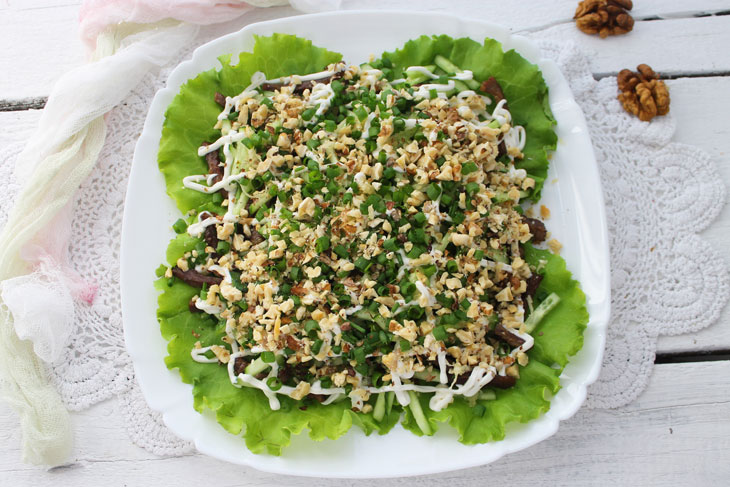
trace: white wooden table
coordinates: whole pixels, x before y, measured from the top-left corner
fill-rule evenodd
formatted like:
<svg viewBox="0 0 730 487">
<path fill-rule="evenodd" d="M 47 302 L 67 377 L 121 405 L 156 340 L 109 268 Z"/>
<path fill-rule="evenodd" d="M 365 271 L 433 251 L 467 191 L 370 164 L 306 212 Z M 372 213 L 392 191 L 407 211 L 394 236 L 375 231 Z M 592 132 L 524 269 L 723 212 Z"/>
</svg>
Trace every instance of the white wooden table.
<svg viewBox="0 0 730 487">
<path fill-rule="evenodd" d="M 648 389 L 635 403 L 616 410 L 583 410 L 562 425 L 556 436 L 534 447 L 487 466 L 435 476 L 378 482 L 383 484 L 524 485 L 730 485 L 730 310 L 726 308 L 718 323 L 694 335 L 659 338 L 657 349 L 657 363 Z M 717 160 L 723 180 L 730 186 L 730 0 L 635 0 L 634 16 L 637 21 L 632 34 L 606 40 L 580 34 L 571 22 L 576 0 L 424 1 L 369 1 L 345 1 L 344 8 L 415 8 L 452 13 L 494 21 L 519 32 L 553 28 L 595 53 L 592 63 L 596 77 L 614 75 L 621 69 L 645 62 L 666 77 L 678 126 L 675 140 L 704 148 Z M 262 473 L 252 469 L 233 466 L 198 454 L 175 458 L 160 458 L 132 445 L 112 400 L 73 415 L 76 445 L 70 465 L 47 472 L 20 462 L 20 435 L 15 415 L 4 405 L 0 405 L 0 485 L 188 485 L 206 479 L 216 485 L 370 485 L 368 481 L 320 481 Z M 0 3 L 0 146 L 28 136 L 56 79 L 67 70 L 83 63 L 82 49 L 75 35 L 79 0 L 5 0 Z M 728 206 L 703 236 L 721 251 L 726 263 L 730 261 L 730 212 Z M 256 12 L 237 21 L 241 27 L 249 22 L 296 14 L 289 8 L 278 8 Z"/>
</svg>

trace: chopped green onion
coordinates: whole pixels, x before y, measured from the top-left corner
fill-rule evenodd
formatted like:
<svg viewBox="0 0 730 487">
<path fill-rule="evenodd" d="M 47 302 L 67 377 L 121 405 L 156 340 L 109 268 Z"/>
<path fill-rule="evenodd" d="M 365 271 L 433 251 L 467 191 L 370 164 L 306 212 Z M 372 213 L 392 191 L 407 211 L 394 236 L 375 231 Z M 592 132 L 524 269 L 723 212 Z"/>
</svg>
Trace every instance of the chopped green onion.
<svg viewBox="0 0 730 487">
<path fill-rule="evenodd" d="M 368 270 L 372 263 L 372 262 L 368 260 L 363 257 L 358 257 L 354 263 L 355 267 L 359 270 L 364 273 Z"/>
<path fill-rule="evenodd" d="M 349 254 L 347 250 L 343 245 L 339 244 L 333 248 L 333 252 L 341 258 L 345 259 L 349 257 Z"/>
<path fill-rule="evenodd" d="M 320 329 L 319 324 L 317 321 L 313 320 L 309 320 L 305 322 L 305 331 L 308 333 L 314 330 L 318 330 Z"/>
<path fill-rule="evenodd" d="M 435 339 L 439 341 L 443 341 L 447 339 L 448 338 L 448 334 L 444 326 L 436 326 L 432 331 L 432 333 Z"/>
<path fill-rule="evenodd" d="M 260 358 L 266 363 L 274 363 L 276 358 L 274 352 L 269 351 L 265 351 L 261 353 Z"/>
<path fill-rule="evenodd" d="M 276 377 L 268 377 L 266 381 L 266 385 L 273 391 L 277 391 L 281 389 L 282 385 L 281 381 Z"/>
<path fill-rule="evenodd" d="M 462 165 L 461 172 L 462 175 L 467 175 L 472 173 L 478 170 L 478 166 L 473 162 L 471 161 L 467 161 L 466 163 Z"/>
<path fill-rule="evenodd" d="M 384 241 L 383 246 L 384 249 L 390 251 L 395 252 L 398 250 L 397 239 L 395 238 L 391 238 Z"/>
<path fill-rule="evenodd" d="M 434 201 L 438 199 L 438 198 L 441 194 L 441 190 L 440 186 L 436 183 L 430 183 L 426 189 L 426 193 L 430 200 Z"/>
<path fill-rule="evenodd" d="M 230 243 L 225 241 L 219 241 L 216 247 L 216 252 L 219 254 L 226 254 L 230 251 L 230 247 L 231 247 Z"/>
<path fill-rule="evenodd" d="M 182 219 L 178 219 L 172 226 L 173 230 L 178 234 L 182 234 L 186 231 L 188 226 L 186 222 Z"/>
<path fill-rule="evenodd" d="M 330 248 L 330 241 L 329 237 L 325 236 L 322 236 L 317 239 L 315 243 L 315 249 L 317 253 L 321 253 L 325 251 Z"/>
</svg>

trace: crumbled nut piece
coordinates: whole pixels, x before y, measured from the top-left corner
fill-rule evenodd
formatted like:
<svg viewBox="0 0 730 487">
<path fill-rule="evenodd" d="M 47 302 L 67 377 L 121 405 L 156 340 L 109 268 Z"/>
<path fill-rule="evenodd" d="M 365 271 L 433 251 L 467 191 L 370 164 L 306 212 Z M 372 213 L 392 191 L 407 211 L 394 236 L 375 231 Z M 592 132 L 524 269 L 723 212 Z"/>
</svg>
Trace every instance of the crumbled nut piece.
<svg viewBox="0 0 730 487">
<path fill-rule="evenodd" d="M 557 239 L 551 239 L 547 244 L 549 249 L 555 254 L 559 254 L 563 246 L 562 245 Z"/>
<path fill-rule="evenodd" d="M 309 392 L 312 386 L 308 382 L 302 381 L 297 384 L 295 389 L 289 394 L 291 398 L 296 400 L 300 400 L 304 398 Z"/>
</svg>

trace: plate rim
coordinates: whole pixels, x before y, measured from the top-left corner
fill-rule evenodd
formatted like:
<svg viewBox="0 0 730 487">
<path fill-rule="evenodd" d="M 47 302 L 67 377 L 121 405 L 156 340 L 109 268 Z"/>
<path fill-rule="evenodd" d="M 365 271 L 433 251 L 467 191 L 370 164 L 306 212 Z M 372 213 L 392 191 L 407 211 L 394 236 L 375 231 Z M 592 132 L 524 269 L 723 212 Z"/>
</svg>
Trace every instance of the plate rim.
<svg viewBox="0 0 730 487">
<path fill-rule="evenodd" d="M 178 436 L 194 442 L 197 450 L 212 457 L 274 473 L 317 477 L 323 474 L 305 470 L 292 470 L 287 466 L 285 456 L 275 465 L 261 465 L 246 458 L 231 459 L 201 444 L 199 435 L 180 430 L 179 423 L 174 420 L 175 407 L 170 405 L 162 406 L 149 397 L 150 372 L 139 357 L 128 320 L 131 313 L 129 300 L 125 291 L 129 285 L 129 267 L 125 265 L 130 259 L 130 228 L 134 228 L 128 209 L 134 190 L 134 177 L 140 170 L 143 158 L 147 158 L 150 150 L 156 164 L 162 124 L 167 107 L 179 90 L 180 85 L 203 70 L 199 65 L 203 63 L 210 64 L 210 56 L 220 46 L 232 40 L 250 40 L 256 30 L 272 27 L 271 32 L 275 31 L 277 25 L 291 22 L 293 18 L 304 21 L 359 15 L 391 15 L 426 18 L 448 18 L 452 21 L 475 25 L 484 30 L 486 37 L 505 36 L 518 52 L 539 67 L 544 76 L 549 72 L 563 88 L 568 87 L 569 100 L 565 101 L 571 110 L 577 110 L 578 126 L 583 129 L 589 152 L 584 159 L 588 159 L 593 184 L 601 188 L 597 164 L 583 113 L 573 96 L 561 71 L 553 61 L 540 57 L 539 50 L 531 40 L 509 32 L 505 27 L 476 19 L 466 19 L 457 15 L 401 10 L 383 10 L 365 9 L 321 13 L 281 18 L 250 24 L 237 31 L 218 37 L 196 48 L 190 58 L 177 65 L 170 74 L 163 88 L 157 91 L 151 102 L 142 131 L 136 145 L 125 201 L 120 252 L 120 288 L 125 344 L 130 354 L 137 379 L 146 401 L 151 408 L 161 413 L 165 424 Z M 496 460 L 507 454 L 524 449 L 548 438 L 556 432 L 560 422 L 572 416 L 584 402 L 588 386 L 598 378 L 605 346 L 605 333 L 610 314 L 610 277 L 607 224 L 602 189 L 594 195 L 598 212 L 590 216 L 598 222 L 595 242 L 601 243 L 600 260 L 604 263 L 601 283 L 598 287 L 602 294 L 599 300 L 600 307 L 591 313 L 589 327 L 597 342 L 595 359 L 581 384 L 571 383 L 572 401 L 558 410 L 552 406 L 565 387 L 551 399 L 551 410 L 527 424 L 543 424 L 543 434 L 530 438 L 513 448 L 498 448 L 489 458 L 477 459 L 445 467 L 427 466 L 423 469 L 397 472 L 357 474 L 352 475 L 328 474 L 328 478 L 375 478 L 431 474 L 483 465 Z M 192 388 L 180 380 L 178 372 L 173 371 L 181 387 Z M 196 410 L 189 408 L 190 415 L 201 416 Z M 484 445 L 503 445 L 503 440 Z M 159 326 L 156 331 L 159 336 Z"/>
</svg>

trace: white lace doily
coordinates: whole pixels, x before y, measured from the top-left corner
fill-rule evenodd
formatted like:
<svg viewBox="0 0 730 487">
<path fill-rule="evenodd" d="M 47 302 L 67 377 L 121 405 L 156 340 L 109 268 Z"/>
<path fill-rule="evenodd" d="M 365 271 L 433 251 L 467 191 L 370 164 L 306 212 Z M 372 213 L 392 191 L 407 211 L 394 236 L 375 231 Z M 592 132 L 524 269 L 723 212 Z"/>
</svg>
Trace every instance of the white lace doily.
<svg viewBox="0 0 730 487">
<path fill-rule="evenodd" d="M 572 45 L 542 41 L 543 54 L 559 64 L 585 114 L 602 175 L 610 234 L 613 302 L 604 364 L 599 381 L 590 388 L 586 407 L 598 408 L 617 407 L 633 401 L 645 387 L 652 369 L 657 336 L 696 331 L 714 322 L 728 299 L 728 274 L 718 254 L 696 234 L 713 221 L 724 203 L 724 187 L 713 161 L 700 149 L 670 142 L 675 126 L 671 116 L 655 118 L 649 125 L 627 115 L 617 102 L 615 78 L 593 80 L 587 58 Z M 69 408 L 75 411 L 117 395 L 133 443 L 159 455 L 180 455 L 193 449 L 191 445 L 176 438 L 162 423 L 159 415 L 148 408 L 136 384 L 131 361 L 124 346 L 119 293 L 119 246 L 125 190 L 135 145 L 153 95 L 165 82 L 170 71 L 182 58 L 162 72 L 147 76 L 134 92 L 108 117 L 108 137 L 98 165 L 76 196 L 71 261 L 82 276 L 97 282 L 99 291 L 92 305 L 77 304 L 77 321 L 71 345 L 51 370 L 51 377 Z M 22 143 L 11 145 L 0 154 L 0 171 L 7 181 Z M 0 198 L 0 225 L 3 221 L 17 186 L 13 183 Z"/>
</svg>

